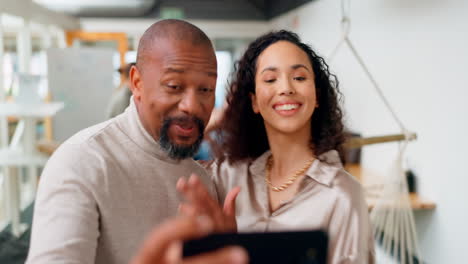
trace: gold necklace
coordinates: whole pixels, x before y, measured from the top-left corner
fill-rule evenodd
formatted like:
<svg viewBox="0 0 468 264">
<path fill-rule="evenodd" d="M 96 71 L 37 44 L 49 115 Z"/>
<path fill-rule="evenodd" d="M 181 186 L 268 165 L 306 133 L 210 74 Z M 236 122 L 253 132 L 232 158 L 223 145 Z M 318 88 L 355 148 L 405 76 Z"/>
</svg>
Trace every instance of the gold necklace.
<svg viewBox="0 0 468 264">
<path fill-rule="evenodd" d="M 288 178 L 286 182 L 279 186 L 275 186 L 271 183 L 270 178 L 271 169 L 273 164 L 273 160 L 272 155 L 268 158 L 266 165 L 265 181 L 273 191 L 279 192 L 284 190 L 294 183 L 294 182 L 300 175 L 304 174 L 306 170 L 310 167 L 315 159 L 313 158 L 307 161 L 303 168 L 302 168 L 297 171 L 296 171 L 294 175 Z"/>
</svg>

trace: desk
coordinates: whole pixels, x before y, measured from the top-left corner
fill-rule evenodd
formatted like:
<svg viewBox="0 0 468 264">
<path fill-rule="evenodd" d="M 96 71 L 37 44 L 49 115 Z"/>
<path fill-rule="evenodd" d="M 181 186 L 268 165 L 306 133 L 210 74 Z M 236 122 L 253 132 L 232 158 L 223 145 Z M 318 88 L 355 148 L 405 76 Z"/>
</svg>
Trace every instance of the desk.
<svg viewBox="0 0 468 264">
<path fill-rule="evenodd" d="M 34 105 L 9 102 L 4 103 L 0 103 L 0 118 L 11 117 L 16 117 L 23 127 L 16 130 L 14 137 L 14 141 L 7 147 L 0 148 L 0 166 L 3 170 L 5 181 L 6 190 L 5 195 L 5 206 L 7 213 L 7 218 L 11 223 L 12 229 L 12 233 L 17 236 L 21 234 L 26 229 L 25 225 L 20 223 L 20 202 L 19 183 L 17 175 L 11 173 L 11 168 L 27 168 L 29 178 L 35 195 L 35 189 L 37 185 L 37 169 L 45 164 L 48 158 L 47 156 L 38 152 L 36 148 L 37 141 L 36 136 L 36 125 L 38 120 L 54 115 L 65 106 L 60 102 L 34 104 Z M 7 131 L 0 131 L 1 134 Z"/>
</svg>

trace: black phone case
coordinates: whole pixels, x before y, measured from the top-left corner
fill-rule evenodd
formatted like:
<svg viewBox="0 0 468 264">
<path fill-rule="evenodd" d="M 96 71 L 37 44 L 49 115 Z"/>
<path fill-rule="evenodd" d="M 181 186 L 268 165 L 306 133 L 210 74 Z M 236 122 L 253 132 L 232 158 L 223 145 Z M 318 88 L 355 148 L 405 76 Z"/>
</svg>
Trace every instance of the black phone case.
<svg viewBox="0 0 468 264">
<path fill-rule="evenodd" d="M 271 264 L 275 263 L 296 264 L 326 264 L 328 239 L 326 233 L 322 231 L 296 231 L 294 232 L 253 233 L 227 234 L 215 234 L 200 239 L 188 241 L 184 243 L 183 252 L 184 257 L 187 257 L 214 250 L 231 245 L 236 245 L 244 247 L 248 252 L 251 264 Z"/>
</svg>

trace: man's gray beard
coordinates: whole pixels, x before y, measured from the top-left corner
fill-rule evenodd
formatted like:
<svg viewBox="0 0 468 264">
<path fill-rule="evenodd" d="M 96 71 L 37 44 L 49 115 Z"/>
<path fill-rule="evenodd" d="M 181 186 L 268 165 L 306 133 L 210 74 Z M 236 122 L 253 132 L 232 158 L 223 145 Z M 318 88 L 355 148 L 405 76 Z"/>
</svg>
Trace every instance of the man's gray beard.
<svg viewBox="0 0 468 264">
<path fill-rule="evenodd" d="M 204 137 L 204 128 L 203 121 L 195 117 L 178 117 L 174 118 L 166 118 L 163 122 L 163 124 L 160 130 L 160 134 L 159 143 L 162 149 L 167 153 L 170 158 L 174 159 L 179 160 L 187 158 L 192 157 L 196 154 L 201 144 Z M 192 145 L 186 146 L 174 144 L 170 139 L 168 134 L 169 128 L 172 122 L 177 121 L 185 121 L 190 119 L 195 122 L 197 129 L 199 129 L 199 134 L 197 139 Z"/>
</svg>

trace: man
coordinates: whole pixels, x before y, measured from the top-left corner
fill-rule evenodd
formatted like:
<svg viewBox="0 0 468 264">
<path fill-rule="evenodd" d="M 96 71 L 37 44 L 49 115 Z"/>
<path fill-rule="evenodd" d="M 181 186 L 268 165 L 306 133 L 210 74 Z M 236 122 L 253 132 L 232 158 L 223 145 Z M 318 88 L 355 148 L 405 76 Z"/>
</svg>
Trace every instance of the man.
<svg viewBox="0 0 468 264">
<path fill-rule="evenodd" d="M 124 112 L 127 107 L 128 107 L 131 95 L 132 95 L 131 91 L 130 78 L 130 71 L 132 67 L 136 63 L 129 63 L 117 69 L 122 78 L 121 84 L 113 93 L 108 104 L 106 116 L 109 118 L 112 118 Z"/>
<path fill-rule="evenodd" d="M 190 158 L 196 151 L 203 137 L 204 126 L 208 123 L 214 104 L 217 70 L 215 53 L 208 37 L 197 27 L 179 20 L 164 20 L 152 25 L 141 38 L 138 49 L 137 62 L 130 70 L 131 88 L 133 96 L 130 105 L 124 113 L 108 121 L 81 131 L 65 142 L 53 155 L 43 171 L 35 207 L 30 250 L 27 263 L 128 263 L 152 227 L 175 215 L 181 199 L 176 190 L 176 183 L 179 178 L 195 172 L 214 196 L 214 189 L 204 169 Z"/>
</svg>

